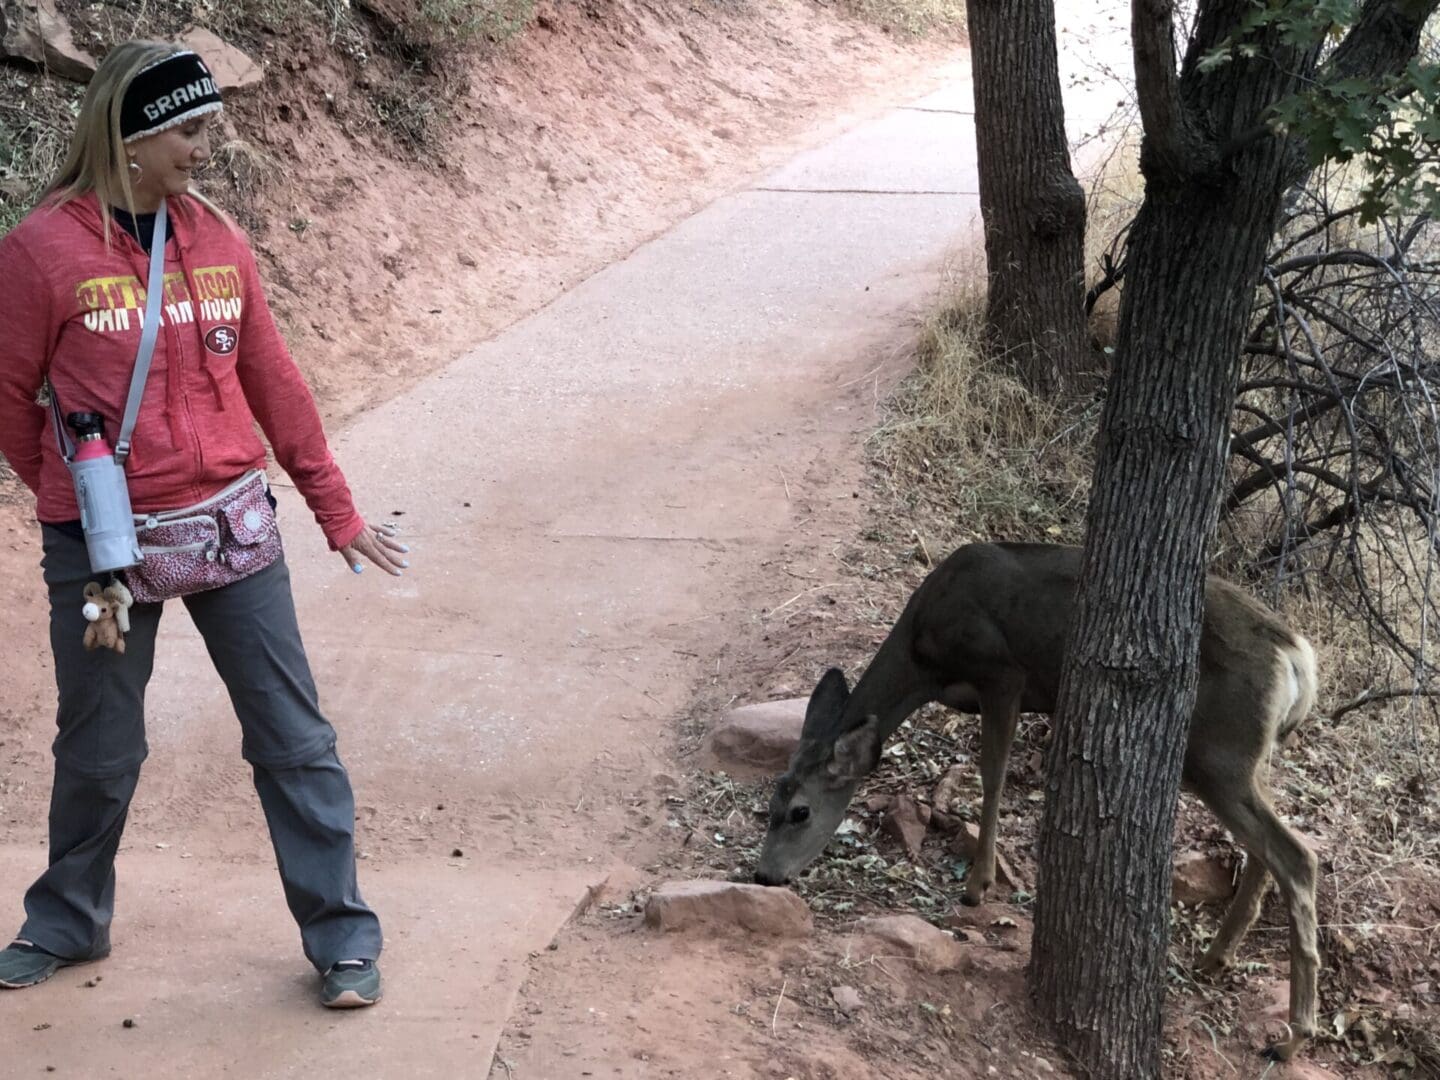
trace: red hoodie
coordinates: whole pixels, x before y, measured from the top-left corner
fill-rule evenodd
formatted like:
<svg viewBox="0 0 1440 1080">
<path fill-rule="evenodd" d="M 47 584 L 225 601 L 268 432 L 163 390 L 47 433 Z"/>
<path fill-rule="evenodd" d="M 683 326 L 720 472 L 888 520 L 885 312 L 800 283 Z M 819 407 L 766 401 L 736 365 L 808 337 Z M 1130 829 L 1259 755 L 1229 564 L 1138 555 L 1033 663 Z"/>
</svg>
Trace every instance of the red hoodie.
<svg viewBox="0 0 1440 1080">
<path fill-rule="evenodd" d="M 161 328 L 135 429 L 127 471 L 133 509 L 138 513 L 174 509 L 207 499 L 250 469 L 265 467 L 265 449 L 254 428 L 256 419 L 334 549 L 352 542 L 364 527 L 343 476 L 331 455 L 313 398 L 279 333 L 264 297 L 253 254 L 243 236 L 189 197 L 171 198 Z M 48 409 L 36 405 L 37 392 L 48 374 L 64 412 L 99 412 L 112 443 L 118 432 L 140 337 L 149 258 L 130 235 L 112 223 L 110 251 L 106 249 L 98 200 L 92 195 L 55 207 L 38 208 L 0 241 L 0 450 L 37 497 L 37 518 L 56 524 L 79 519 L 72 483 L 56 444 Z"/>
</svg>

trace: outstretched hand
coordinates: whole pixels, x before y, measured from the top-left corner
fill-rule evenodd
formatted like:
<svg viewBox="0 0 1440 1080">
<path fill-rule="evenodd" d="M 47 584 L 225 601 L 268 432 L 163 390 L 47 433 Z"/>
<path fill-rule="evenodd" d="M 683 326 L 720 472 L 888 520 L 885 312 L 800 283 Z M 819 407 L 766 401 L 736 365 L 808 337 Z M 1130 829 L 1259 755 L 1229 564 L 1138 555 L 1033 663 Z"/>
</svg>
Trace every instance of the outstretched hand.
<svg viewBox="0 0 1440 1080">
<path fill-rule="evenodd" d="M 393 524 L 371 525 L 367 523 L 361 533 L 349 544 L 339 549 L 340 554 L 346 559 L 347 566 L 357 575 L 363 571 L 362 556 L 393 576 L 401 576 L 403 570 L 409 566 L 409 561 L 404 557 L 410 549 L 396 539 L 396 529 Z"/>
</svg>

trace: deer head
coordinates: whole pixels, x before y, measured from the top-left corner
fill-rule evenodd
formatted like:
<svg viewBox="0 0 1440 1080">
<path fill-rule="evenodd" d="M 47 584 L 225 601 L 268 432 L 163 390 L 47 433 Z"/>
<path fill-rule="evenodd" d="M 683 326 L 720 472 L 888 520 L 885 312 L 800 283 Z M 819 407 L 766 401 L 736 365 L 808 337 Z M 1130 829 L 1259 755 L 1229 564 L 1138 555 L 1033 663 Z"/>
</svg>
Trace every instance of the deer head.
<svg viewBox="0 0 1440 1080">
<path fill-rule="evenodd" d="M 756 882 L 766 885 L 781 885 L 800 872 L 821 853 L 842 820 L 857 787 L 878 763 L 882 740 L 877 716 L 849 716 L 846 707 L 851 697 L 843 672 L 832 668 L 820 679 L 808 703 L 801 739 L 785 774 L 780 777 L 770 804 L 768 829 L 757 866 Z"/>
</svg>

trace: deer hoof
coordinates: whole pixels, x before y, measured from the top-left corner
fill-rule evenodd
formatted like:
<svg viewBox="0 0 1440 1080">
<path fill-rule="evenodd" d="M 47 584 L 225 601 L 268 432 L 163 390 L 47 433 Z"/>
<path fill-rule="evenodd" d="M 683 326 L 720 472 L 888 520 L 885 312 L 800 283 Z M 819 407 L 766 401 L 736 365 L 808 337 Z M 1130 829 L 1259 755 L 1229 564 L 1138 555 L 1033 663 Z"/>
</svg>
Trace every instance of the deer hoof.
<svg viewBox="0 0 1440 1080">
<path fill-rule="evenodd" d="M 1295 1035 L 1287 1039 L 1278 1041 L 1269 1045 L 1261 1052 L 1261 1056 L 1271 1061 L 1281 1063 L 1290 1061 L 1306 1044 L 1309 1036 L 1303 1035 Z"/>
<path fill-rule="evenodd" d="M 1213 954 L 1208 952 L 1196 962 L 1195 969 L 1197 973 L 1208 976 L 1217 976 L 1233 966 L 1233 957 L 1225 954 Z"/>
<path fill-rule="evenodd" d="M 970 907 L 976 907 L 983 904 L 988 889 L 988 885 L 968 885 L 961 897 L 961 904 Z"/>
<path fill-rule="evenodd" d="M 1274 1062 L 1283 1062 L 1288 1060 L 1288 1055 L 1283 1051 L 1284 1044 L 1282 1043 L 1268 1045 L 1260 1052 L 1260 1056 L 1264 1059 Z"/>
</svg>

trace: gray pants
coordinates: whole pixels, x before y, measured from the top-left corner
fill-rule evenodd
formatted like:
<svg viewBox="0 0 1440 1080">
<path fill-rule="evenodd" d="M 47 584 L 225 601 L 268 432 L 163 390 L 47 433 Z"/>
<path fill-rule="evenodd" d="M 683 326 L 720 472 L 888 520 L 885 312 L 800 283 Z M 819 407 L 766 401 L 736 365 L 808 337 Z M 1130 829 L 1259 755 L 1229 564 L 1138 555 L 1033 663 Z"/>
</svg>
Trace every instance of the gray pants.
<svg viewBox="0 0 1440 1080">
<path fill-rule="evenodd" d="M 305 955 L 322 972 L 341 959 L 378 959 L 382 941 L 378 918 L 361 900 L 356 881 L 353 796 L 347 774 L 335 752 L 336 733 L 321 712 L 297 625 L 287 568 L 283 559 L 263 571 L 225 587 L 183 599 L 228 690 L 243 730 L 242 755 L 253 767 L 254 781 L 269 827 L 289 908 L 300 928 Z M 54 780 L 49 821 L 50 866 L 25 895 L 26 922 L 19 936 L 72 961 L 97 958 L 109 952 L 115 888 L 114 860 L 146 750 L 143 706 L 163 604 L 134 605 L 124 656 L 108 649 L 84 650 L 83 590 L 92 575 L 83 541 L 44 526 L 44 574 L 51 602 L 51 639 L 59 697 Z"/>
</svg>

